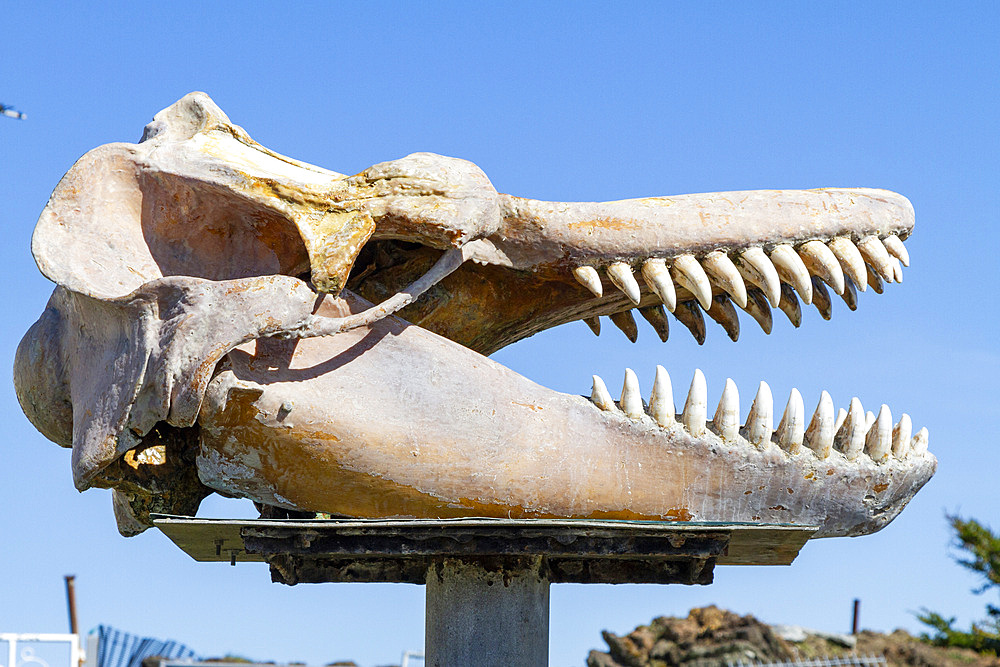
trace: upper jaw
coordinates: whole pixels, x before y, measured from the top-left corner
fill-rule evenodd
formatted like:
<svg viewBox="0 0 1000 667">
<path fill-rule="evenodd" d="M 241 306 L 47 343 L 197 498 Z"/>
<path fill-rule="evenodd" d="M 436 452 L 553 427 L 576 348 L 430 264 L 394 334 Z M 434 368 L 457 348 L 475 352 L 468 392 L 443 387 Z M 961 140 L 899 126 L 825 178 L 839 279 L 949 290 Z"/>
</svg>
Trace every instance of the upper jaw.
<svg viewBox="0 0 1000 667">
<path fill-rule="evenodd" d="M 902 267 L 910 262 L 902 241 L 913 231 L 913 208 L 905 197 L 888 191 L 871 189 L 822 189 L 802 191 L 723 192 L 598 203 L 564 203 L 533 201 L 500 194 L 502 228 L 485 239 L 490 251 L 461 268 L 401 314 L 411 321 L 486 354 L 539 331 L 580 318 L 593 325 L 599 316 L 609 316 L 634 341 L 637 331 L 630 310 L 636 307 L 665 341 L 668 329 L 665 308 L 703 343 L 705 336 L 705 314 L 720 324 L 734 341 L 740 336 L 736 309 L 742 309 L 769 334 L 773 308 L 779 308 L 798 327 L 802 304 L 813 304 L 829 320 L 831 292 L 842 297 L 852 310 L 857 306 L 857 292 L 902 279 Z M 399 290 L 434 261 L 438 251 L 375 241 L 362 253 L 348 284 L 367 299 L 378 301 Z M 472 308 L 480 313 L 474 321 L 467 316 Z"/>
</svg>

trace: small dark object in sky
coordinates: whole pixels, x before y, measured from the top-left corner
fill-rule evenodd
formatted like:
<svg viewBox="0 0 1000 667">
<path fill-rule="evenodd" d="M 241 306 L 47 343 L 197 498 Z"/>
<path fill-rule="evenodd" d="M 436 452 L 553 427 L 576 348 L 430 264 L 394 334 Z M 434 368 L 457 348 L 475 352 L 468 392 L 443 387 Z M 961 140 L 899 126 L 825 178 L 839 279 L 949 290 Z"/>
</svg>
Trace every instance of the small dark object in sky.
<svg viewBox="0 0 1000 667">
<path fill-rule="evenodd" d="M 26 114 L 18 111 L 9 106 L 0 103 L 0 115 L 2 115 L 17 119 L 23 120 L 27 118 Z"/>
</svg>

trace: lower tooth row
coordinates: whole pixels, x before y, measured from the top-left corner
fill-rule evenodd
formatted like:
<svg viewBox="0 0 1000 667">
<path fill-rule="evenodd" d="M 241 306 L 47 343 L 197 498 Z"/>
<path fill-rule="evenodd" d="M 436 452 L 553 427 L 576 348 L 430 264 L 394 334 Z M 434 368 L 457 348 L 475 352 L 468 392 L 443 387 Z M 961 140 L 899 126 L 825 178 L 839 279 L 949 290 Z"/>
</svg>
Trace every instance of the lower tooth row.
<svg viewBox="0 0 1000 667">
<path fill-rule="evenodd" d="M 801 395 L 793 388 L 784 412 L 775 429 L 774 422 L 774 406 L 770 388 L 762 380 L 745 422 L 741 426 L 738 390 L 734 382 L 728 378 L 711 424 L 722 440 L 731 442 L 741 438 L 761 448 L 771 442 L 793 455 L 804 447 L 823 460 L 835 449 L 851 461 L 863 453 L 877 462 L 920 455 L 927 451 L 928 439 L 927 428 L 922 428 L 914 436 L 910 417 L 904 413 L 894 426 L 888 406 L 882 405 L 877 415 L 865 412 L 858 397 L 852 398 L 849 409 L 842 409 L 835 416 L 833 401 L 827 392 L 823 391 L 812 418 L 807 425 Z M 661 427 L 668 428 L 679 422 L 694 438 L 704 435 L 709 425 L 707 411 L 707 387 L 703 373 L 696 369 L 682 412 L 676 416 L 670 377 L 662 366 L 658 365 L 648 406 L 644 406 L 636 373 L 627 368 L 620 401 L 616 404 L 602 379 L 594 375 L 591 399 L 600 410 L 621 412 L 634 421 L 643 420 L 647 414 Z"/>
</svg>

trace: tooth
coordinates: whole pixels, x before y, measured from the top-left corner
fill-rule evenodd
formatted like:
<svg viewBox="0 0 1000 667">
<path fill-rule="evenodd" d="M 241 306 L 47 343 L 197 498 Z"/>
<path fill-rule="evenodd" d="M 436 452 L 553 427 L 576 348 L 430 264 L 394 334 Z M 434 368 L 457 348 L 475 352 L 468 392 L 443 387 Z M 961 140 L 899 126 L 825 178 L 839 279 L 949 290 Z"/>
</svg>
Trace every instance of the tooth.
<svg viewBox="0 0 1000 667">
<path fill-rule="evenodd" d="M 854 283 L 851 279 L 846 279 L 844 292 L 841 296 L 851 311 L 855 311 L 858 307 L 857 292 Z"/>
<path fill-rule="evenodd" d="M 892 433 L 892 453 L 895 458 L 904 458 L 909 454 L 911 442 L 912 424 L 909 415 L 903 413 L 899 421 L 895 426 Z"/>
<path fill-rule="evenodd" d="M 903 278 L 902 271 L 902 267 L 901 263 L 899 259 L 895 257 L 891 257 L 890 260 L 892 265 L 894 282 L 898 283 L 902 283 Z"/>
<path fill-rule="evenodd" d="M 649 405 L 650 414 L 660 427 L 667 427 L 675 422 L 675 409 L 670 378 L 665 368 L 657 364 L 655 377 Z"/>
<path fill-rule="evenodd" d="M 850 407 L 842 424 L 837 430 L 834 440 L 834 448 L 843 453 L 848 460 L 854 460 L 863 450 L 867 429 L 865 425 L 865 414 L 860 400 L 854 396 L 851 401 Z"/>
<path fill-rule="evenodd" d="M 881 278 L 870 266 L 866 266 L 866 274 L 868 283 L 877 294 L 882 294 L 884 290 L 884 285 Z"/>
<path fill-rule="evenodd" d="M 780 279 L 774 265 L 760 247 L 750 247 L 738 254 L 737 267 L 744 279 L 760 288 L 767 297 L 772 306 L 776 306 L 780 300 Z"/>
<path fill-rule="evenodd" d="M 598 376 L 594 374 L 591 398 L 592 402 L 603 411 L 614 411 L 617 409 L 611 396 L 603 380 Z"/>
<path fill-rule="evenodd" d="M 798 300 L 792 287 L 786 283 L 782 283 L 782 296 L 778 307 L 788 318 L 794 327 L 798 328 L 801 323 L 801 308 Z"/>
<path fill-rule="evenodd" d="M 890 282 L 894 279 L 890 260 L 890 256 L 883 243 L 877 236 L 872 235 L 864 238 L 858 243 L 858 247 L 867 263 L 885 280 Z"/>
<path fill-rule="evenodd" d="M 595 296 L 599 298 L 603 296 L 603 288 L 600 276 L 596 269 L 590 266 L 581 266 L 573 269 L 573 274 L 577 281 L 591 291 Z"/>
<path fill-rule="evenodd" d="M 626 368 L 624 382 L 620 402 L 621 408 L 627 417 L 633 420 L 640 420 L 644 415 L 644 409 L 638 379 L 632 369 Z"/>
<path fill-rule="evenodd" d="M 710 280 L 731 296 L 734 301 L 741 307 L 745 307 L 747 299 L 746 285 L 739 271 L 736 266 L 724 251 L 716 250 L 709 253 L 701 261 L 704 270 Z"/>
<path fill-rule="evenodd" d="M 808 305 L 812 299 L 812 285 L 809 272 L 802 260 L 792 247 L 786 244 L 780 244 L 772 250 L 770 257 L 780 278 L 783 282 L 791 285 L 798 291 L 802 301 Z"/>
<path fill-rule="evenodd" d="M 721 438 L 726 441 L 734 441 L 739 433 L 739 401 L 738 390 L 732 379 L 727 379 L 725 387 L 713 419 L 713 423 L 718 430 Z"/>
<path fill-rule="evenodd" d="M 773 322 L 770 307 L 764 294 L 759 290 L 755 288 L 748 289 L 748 301 L 747 306 L 744 310 L 755 320 L 766 334 L 770 334 L 772 329 Z"/>
<path fill-rule="evenodd" d="M 870 429 L 876 418 L 872 411 L 867 411 L 865 415 L 865 427 L 866 433 Z"/>
<path fill-rule="evenodd" d="M 844 288 L 844 275 L 840 264 L 833 252 L 822 241 L 815 240 L 804 243 L 800 246 L 798 252 L 811 274 L 822 278 L 838 295 L 842 293 Z"/>
<path fill-rule="evenodd" d="M 882 240 L 885 247 L 889 254 L 899 259 L 903 266 L 909 267 L 910 262 L 908 252 L 903 243 L 896 235 L 891 234 Z"/>
<path fill-rule="evenodd" d="M 832 316 L 832 303 L 828 292 L 824 283 L 819 278 L 814 276 L 812 279 L 813 283 L 813 304 L 817 309 L 824 320 L 830 320 Z"/>
<path fill-rule="evenodd" d="M 676 295 L 672 279 L 663 259 L 647 259 L 640 270 L 644 280 L 650 288 L 661 300 L 668 311 L 674 312 L 676 304 Z"/>
<path fill-rule="evenodd" d="M 641 298 L 640 288 L 637 282 L 630 266 L 623 262 L 615 262 L 608 267 L 607 271 L 611 280 L 635 305 L 639 305 Z"/>
<path fill-rule="evenodd" d="M 696 303 L 692 301 L 682 301 L 677 307 L 674 312 L 675 317 L 690 331 L 699 345 L 704 344 L 706 335 L 706 329 L 702 311 Z"/>
<path fill-rule="evenodd" d="M 853 281 L 863 293 L 867 288 L 866 267 L 864 259 L 857 247 L 848 237 L 837 237 L 828 242 L 828 246 L 840 263 L 845 276 Z"/>
<path fill-rule="evenodd" d="M 601 325 L 599 317 L 595 316 L 593 317 L 584 318 L 583 320 L 588 326 L 593 333 L 598 336 L 600 335 Z"/>
<path fill-rule="evenodd" d="M 811 421 L 805 433 L 804 444 L 816 453 L 818 458 L 823 459 L 828 457 L 832 447 L 835 430 L 834 405 L 828 392 L 823 391 Z"/>
<path fill-rule="evenodd" d="M 619 328 L 633 344 L 637 341 L 638 329 L 633 316 L 630 310 L 625 310 L 609 315 L 609 318 L 615 326 Z"/>
<path fill-rule="evenodd" d="M 690 291 L 706 311 L 711 307 L 712 293 L 710 282 L 701 264 L 691 255 L 681 255 L 673 261 L 674 276 L 677 283 Z"/>
<path fill-rule="evenodd" d="M 773 401 L 770 389 L 766 382 L 761 381 L 746 422 L 747 440 L 755 445 L 760 445 L 770 439 L 773 428 Z"/>
<path fill-rule="evenodd" d="M 669 322 L 662 305 L 654 305 L 638 309 L 643 318 L 653 327 L 662 342 L 667 342 L 669 333 Z"/>
<path fill-rule="evenodd" d="M 910 450 L 912 456 L 920 456 L 927 452 L 928 446 L 928 432 L 925 427 L 920 429 L 911 441 Z"/>
<path fill-rule="evenodd" d="M 847 410 L 841 407 L 838 412 L 838 413 L 834 427 L 834 433 L 836 434 L 840 429 L 846 419 L 847 415 Z"/>
<path fill-rule="evenodd" d="M 865 444 L 865 451 L 874 461 L 879 461 L 885 458 L 891 449 L 893 424 L 891 413 L 887 405 L 882 404 L 877 418 L 868 431 Z"/>
<path fill-rule="evenodd" d="M 696 368 L 689 392 L 681 417 L 682 422 L 692 436 L 699 437 L 704 434 L 706 427 L 707 405 L 707 389 L 704 375 L 700 369 Z"/>
<path fill-rule="evenodd" d="M 801 396 L 797 389 L 793 388 L 790 394 L 789 400 L 782 418 L 775 433 L 777 444 L 784 450 L 790 453 L 796 453 L 802 444 L 804 435 L 804 410 Z"/>
<path fill-rule="evenodd" d="M 739 321 L 734 307 L 728 296 L 720 294 L 714 297 L 712 306 L 707 312 L 708 316 L 721 325 L 733 342 L 737 341 L 739 337 Z"/>
</svg>

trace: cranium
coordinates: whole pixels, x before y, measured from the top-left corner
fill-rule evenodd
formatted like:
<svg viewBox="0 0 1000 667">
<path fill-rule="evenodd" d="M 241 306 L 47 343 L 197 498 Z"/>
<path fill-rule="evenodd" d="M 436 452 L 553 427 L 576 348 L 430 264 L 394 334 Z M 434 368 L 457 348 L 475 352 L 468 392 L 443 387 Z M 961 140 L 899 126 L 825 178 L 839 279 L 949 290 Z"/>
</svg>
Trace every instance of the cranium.
<svg viewBox="0 0 1000 667">
<path fill-rule="evenodd" d="M 422 152 L 346 176 L 283 157 L 255 143 L 203 94 L 193 93 L 156 115 L 139 144 L 107 144 L 83 156 L 60 182 L 39 220 L 31 246 L 39 269 L 58 285 L 44 313 L 21 342 L 14 367 L 18 397 L 27 416 L 47 438 L 72 449 L 76 487 L 113 487 L 119 530 L 132 535 L 150 525 L 149 512 L 192 513 L 211 490 L 287 510 L 358 516 L 449 516 L 586 517 L 793 523 L 819 526 L 819 537 L 875 532 L 894 518 L 937 468 L 923 429 L 914 435 L 908 415 L 894 423 L 887 407 L 868 415 L 856 399 L 838 415 L 826 393 L 809 420 L 795 391 L 779 421 L 763 382 L 743 424 L 735 387 L 729 382 L 713 418 L 707 411 L 704 377 L 698 372 L 679 415 L 668 376 L 660 367 L 647 404 L 630 371 L 617 403 L 597 376 L 590 398 L 553 392 L 482 356 L 541 330 L 582 318 L 596 328 L 604 315 L 634 338 L 636 308 L 666 340 L 669 311 L 701 341 L 705 337 L 704 313 L 738 337 L 737 307 L 769 330 L 773 305 L 798 324 L 801 300 L 829 314 L 831 289 L 852 305 L 857 291 L 899 280 L 914 215 L 907 199 L 882 189 L 729 192 L 596 203 L 544 203 L 498 193 L 475 164 Z"/>
</svg>

